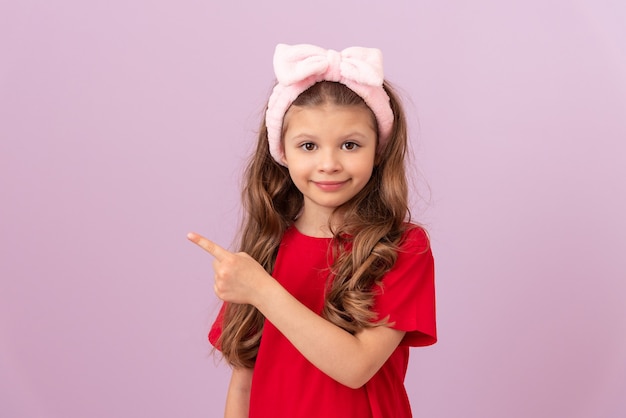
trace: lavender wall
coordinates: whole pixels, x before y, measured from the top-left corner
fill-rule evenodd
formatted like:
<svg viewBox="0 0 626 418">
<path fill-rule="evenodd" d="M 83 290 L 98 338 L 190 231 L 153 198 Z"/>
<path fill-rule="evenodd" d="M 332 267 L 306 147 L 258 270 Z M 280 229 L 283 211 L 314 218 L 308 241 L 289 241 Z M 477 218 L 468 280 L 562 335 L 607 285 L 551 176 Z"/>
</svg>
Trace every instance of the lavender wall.
<svg viewBox="0 0 626 418">
<path fill-rule="evenodd" d="M 407 385 L 417 417 L 614 418 L 626 416 L 626 192 L 626 5 L 617 1 L 392 1 L 240 2 L 139 0 L 50 1 L 22 0 L 0 2 L 0 413 L 1 417 L 221 417 L 228 371 L 209 356 L 205 334 L 218 304 L 212 293 L 210 259 L 185 240 L 186 231 L 199 230 L 225 246 L 232 242 L 237 220 L 239 176 L 272 81 L 271 56 L 275 43 L 310 42 L 337 49 L 353 45 L 378 46 L 385 52 L 387 76 L 407 94 L 419 187 L 427 202 L 416 200 L 415 216 L 430 228 L 437 262 L 440 342 L 434 347 L 414 350 Z"/>
</svg>

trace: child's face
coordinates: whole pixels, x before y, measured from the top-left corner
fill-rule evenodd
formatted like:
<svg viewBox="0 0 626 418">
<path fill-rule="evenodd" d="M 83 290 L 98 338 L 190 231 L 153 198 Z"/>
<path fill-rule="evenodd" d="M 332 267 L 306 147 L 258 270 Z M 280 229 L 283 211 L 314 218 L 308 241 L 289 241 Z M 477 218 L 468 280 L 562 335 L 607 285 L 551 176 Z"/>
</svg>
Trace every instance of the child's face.
<svg viewBox="0 0 626 418">
<path fill-rule="evenodd" d="M 342 106 L 331 104 L 325 104 L 318 106 L 310 106 L 304 107 L 292 106 L 285 116 L 283 142 L 285 156 L 283 160 L 289 171 L 292 180 L 296 186 L 304 195 L 304 213 L 310 215 L 330 215 L 334 209 L 348 201 L 363 189 L 370 179 L 375 161 L 377 142 L 377 133 L 372 112 L 366 106 Z"/>
</svg>

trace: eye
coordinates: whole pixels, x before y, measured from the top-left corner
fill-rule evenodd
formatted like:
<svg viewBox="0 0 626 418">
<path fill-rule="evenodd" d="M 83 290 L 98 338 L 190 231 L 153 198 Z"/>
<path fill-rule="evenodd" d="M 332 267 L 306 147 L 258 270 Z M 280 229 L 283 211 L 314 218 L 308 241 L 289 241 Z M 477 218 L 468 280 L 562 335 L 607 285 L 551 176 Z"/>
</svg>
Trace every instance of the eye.
<svg viewBox="0 0 626 418">
<path fill-rule="evenodd" d="M 361 146 L 355 142 L 349 141 L 346 142 L 342 144 L 342 146 L 343 149 L 349 151 L 355 150 Z"/>
<path fill-rule="evenodd" d="M 306 151 L 312 151 L 316 149 L 316 145 L 314 143 L 310 142 L 308 142 L 301 144 L 299 147 Z"/>
</svg>

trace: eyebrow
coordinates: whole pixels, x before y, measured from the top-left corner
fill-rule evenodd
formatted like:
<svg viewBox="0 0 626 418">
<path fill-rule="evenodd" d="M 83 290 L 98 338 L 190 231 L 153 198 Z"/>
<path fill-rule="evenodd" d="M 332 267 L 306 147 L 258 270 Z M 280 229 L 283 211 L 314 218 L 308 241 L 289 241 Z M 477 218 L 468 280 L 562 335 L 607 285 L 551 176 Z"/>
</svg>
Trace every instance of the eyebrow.
<svg viewBox="0 0 626 418">
<path fill-rule="evenodd" d="M 319 138 L 315 135 L 305 132 L 301 132 L 296 134 L 296 135 L 288 138 L 293 141 L 300 140 L 316 140 Z M 349 133 L 337 138 L 338 139 L 344 140 L 352 138 L 367 139 L 368 135 L 360 131 L 353 131 Z"/>
<path fill-rule="evenodd" d="M 317 136 L 305 133 L 298 133 L 297 135 L 293 136 L 292 135 L 289 139 L 294 141 L 298 140 L 302 140 L 304 139 L 309 140 L 313 140 L 317 139 Z"/>
</svg>

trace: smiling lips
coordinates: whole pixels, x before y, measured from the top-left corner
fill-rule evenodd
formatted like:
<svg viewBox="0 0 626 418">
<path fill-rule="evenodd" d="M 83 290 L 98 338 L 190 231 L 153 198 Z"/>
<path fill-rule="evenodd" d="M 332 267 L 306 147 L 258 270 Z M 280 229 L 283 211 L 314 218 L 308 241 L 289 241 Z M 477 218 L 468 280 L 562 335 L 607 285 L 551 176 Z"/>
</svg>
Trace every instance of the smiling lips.
<svg viewBox="0 0 626 418">
<path fill-rule="evenodd" d="M 346 181 L 313 181 L 314 184 L 319 188 L 324 191 L 334 191 L 339 189 L 345 185 L 348 181 L 349 180 L 344 180 Z"/>
</svg>

